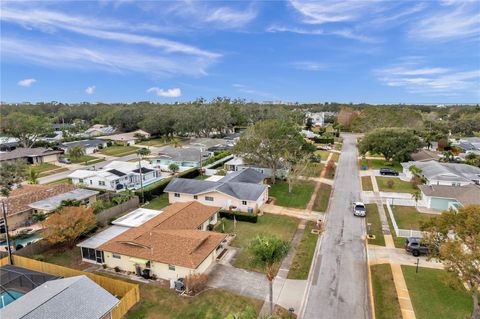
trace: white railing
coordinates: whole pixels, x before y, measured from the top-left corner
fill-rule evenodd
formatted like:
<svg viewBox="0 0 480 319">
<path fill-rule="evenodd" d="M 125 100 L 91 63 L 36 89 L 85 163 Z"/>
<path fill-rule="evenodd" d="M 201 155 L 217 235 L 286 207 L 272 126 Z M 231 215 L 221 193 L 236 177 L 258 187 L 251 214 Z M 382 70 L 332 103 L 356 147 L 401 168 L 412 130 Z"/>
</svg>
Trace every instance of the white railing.
<svg viewBox="0 0 480 319">
<path fill-rule="evenodd" d="M 393 226 L 396 236 L 405 238 L 412 237 L 417 237 L 421 238 L 423 237 L 423 233 L 422 231 L 409 229 L 410 230 L 404 229 L 400 229 L 397 224 L 391 207 L 391 202 L 395 201 L 396 203 L 398 199 L 386 199 L 386 203 L 389 216 Z"/>
</svg>

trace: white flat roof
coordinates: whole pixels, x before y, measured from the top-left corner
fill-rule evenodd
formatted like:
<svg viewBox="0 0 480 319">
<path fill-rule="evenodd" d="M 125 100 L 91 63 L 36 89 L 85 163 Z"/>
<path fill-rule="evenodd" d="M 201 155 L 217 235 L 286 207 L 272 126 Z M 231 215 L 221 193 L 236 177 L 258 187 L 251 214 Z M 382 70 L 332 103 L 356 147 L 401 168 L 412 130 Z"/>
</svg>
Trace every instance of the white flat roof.
<svg viewBox="0 0 480 319">
<path fill-rule="evenodd" d="M 127 230 L 131 228 L 129 227 L 120 226 L 116 225 L 114 225 L 110 227 L 78 244 L 77 243 L 77 247 L 82 247 L 95 249 L 110 240 L 121 234 Z"/>
<path fill-rule="evenodd" d="M 213 175 L 204 180 L 209 181 L 214 181 L 214 182 L 218 181 L 226 176 L 215 175 Z"/>
<path fill-rule="evenodd" d="M 113 221 L 111 224 L 126 227 L 136 227 L 140 226 L 149 220 L 158 215 L 162 213 L 163 211 L 148 209 L 143 208 L 139 208 Z"/>
</svg>

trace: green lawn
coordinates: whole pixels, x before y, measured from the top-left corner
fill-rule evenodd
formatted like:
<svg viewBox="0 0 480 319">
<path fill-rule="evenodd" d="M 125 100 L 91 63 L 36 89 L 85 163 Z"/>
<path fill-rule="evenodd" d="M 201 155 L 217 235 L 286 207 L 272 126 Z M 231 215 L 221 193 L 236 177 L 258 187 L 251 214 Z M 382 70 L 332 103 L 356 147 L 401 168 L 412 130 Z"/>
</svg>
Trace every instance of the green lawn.
<svg viewBox="0 0 480 319">
<path fill-rule="evenodd" d="M 264 272 L 264 270 L 251 265 L 251 255 L 248 247 L 252 239 L 253 239 L 258 235 L 272 235 L 282 239 L 283 240 L 291 241 L 299 223 L 298 219 L 285 216 L 268 214 L 264 214 L 263 216 L 259 216 L 257 223 L 242 222 L 238 221 L 234 230 L 233 221 L 225 219 L 225 233 L 235 233 L 236 236 L 231 245 L 242 249 L 237 256 L 233 264 L 236 267 L 252 270 L 260 272 Z"/>
<path fill-rule="evenodd" d="M 67 156 L 65 157 L 70 159 L 73 164 L 78 163 L 83 165 L 87 165 L 97 163 L 105 160 L 101 159 L 100 159 L 96 157 L 88 155 L 85 155 L 77 158 L 73 158 L 69 156 Z"/>
<path fill-rule="evenodd" d="M 403 168 L 399 162 L 387 162 L 383 159 L 361 159 L 359 162 L 359 168 L 361 169 L 362 166 L 364 166 L 368 169 L 393 168 L 399 172 L 400 172 L 404 169 Z"/>
<path fill-rule="evenodd" d="M 38 173 L 40 177 L 46 176 L 57 173 L 63 172 L 68 170 L 68 168 L 61 167 L 50 163 L 43 163 L 39 164 L 35 164 L 31 166 Z"/>
<path fill-rule="evenodd" d="M 168 193 L 163 193 L 163 194 L 156 197 L 152 200 L 146 205 L 143 207 L 149 209 L 154 209 L 159 210 L 169 205 Z"/>
<path fill-rule="evenodd" d="M 443 270 L 424 268 L 420 268 L 417 274 L 414 266 L 402 266 L 402 270 L 404 275 L 417 319 L 439 319 L 462 318 L 470 318 L 471 312 L 473 308 L 472 298 L 459 281 L 453 274 Z"/>
<path fill-rule="evenodd" d="M 211 176 L 202 175 L 198 175 L 198 176 L 193 179 L 201 180 L 204 180 L 210 177 Z"/>
<path fill-rule="evenodd" d="M 168 144 L 168 140 L 167 140 L 164 138 L 154 138 L 156 139 L 152 139 L 144 141 L 139 141 L 138 144 L 149 146 L 157 146 L 155 147 L 166 145 Z"/>
<path fill-rule="evenodd" d="M 386 213 L 387 218 L 389 225 L 390 231 L 396 248 L 404 248 L 405 244 L 405 238 L 401 237 L 397 237 L 394 230 L 392 221 L 388 212 L 387 207 L 388 206 L 384 205 L 384 209 Z"/>
<path fill-rule="evenodd" d="M 323 169 L 324 165 L 320 163 L 316 163 L 310 162 L 312 163 L 308 163 L 307 171 L 308 169 L 308 171 L 306 175 L 312 177 L 320 177 L 321 173 Z"/>
<path fill-rule="evenodd" d="M 392 177 L 381 177 L 377 176 L 376 178 L 378 186 L 380 191 L 387 192 L 415 193 L 414 192 L 418 189 L 411 186 L 413 185 L 409 182 L 403 181 L 398 178 Z M 393 180 L 393 185 L 391 189 L 388 185 L 388 181 Z"/>
<path fill-rule="evenodd" d="M 335 161 L 333 162 L 338 162 L 340 155 L 339 153 L 333 153 L 331 160 Z"/>
<path fill-rule="evenodd" d="M 415 207 L 409 206 L 393 206 L 392 210 L 394 214 L 396 222 L 399 228 L 406 229 L 420 230 L 421 224 L 428 221 L 432 218 L 436 218 L 440 215 L 432 214 L 419 213 Z"/>
<path fill-rule="evenodd" d="M 362 190 L 365 191 L 373 191 L 373 187 L 371 177 L 369 176 L 363 176 L 361 177 L 362 185 Z"/>
<path fill-rule="evenodd" d="M 65 178 L 57 180 L 47 183 L 49 185 L 57 185 L 66 183 L 67 184 L 71 184 L 71 179 L 67 177 L 68 178 Z"/>
<path fill-rule="evenodd" d="M 272 184 L 269 190 L 269 195 L 276 198 L 275 205 L 304 209 L 307 205 L 314 190 L 315 186 L 314 182 L 301 182 L 294 186 L 291 193 L 288 192 L 288 183 L 285 181 L 277 181 L 273 186 Z"/>
<path fill-rule="evenodd" d="M 370 266 L 371 271 L 375 310 L 375 315 L 376 319 L 401 319 L 402 316 L 394 282 L 390 264 L 380 264 Z"/>
<path fill-rule="evenodd" d="M 367 213 L 366 218 L 366 224 L 370 223 L 371 225 L 370 231 L 367 233 L 371 235 L 375 235 L 376 239 L 369 239 L 367 243 L 375 245 L 385 246 L 385 243 L 379 214 L 377 204 L 366 204 Z"/>
<path fill-rule="evenodd" d="M 329 152 L 325 150 L 318 150 L 314 152 L 314 155 L 321 157 L 321 160 L 326 161 L 330 153 L 331 152 Z"/>
<path fill-rule="evenodd" d="M 254 314 L 258 314 L 263 303 L 262 301 L 228 292 L 220 289 L 212 289 L 204 292 L 194 297 L 181 297 L 171 289 L 152 284 L 140 284 L 140 301 L 126 316 L 127 319 L 138 319 L 142 318 L 167 319 L 223 319 L 231 313 L 242 313 L 248 310 Z"/>
<path fill-rule="evenodd" d="M 73 248 L 59 247 L 54 247 L 49 249 L 41 254 L 33 255 L 32 258 L 58 265 L 70 268 L 83 270 L 87 268 L 92 265 L 82 261 L 80 248 L 75 246 Z"/>
<path fill-rule="evenodd" d="M 315 250 L 316 245 L 318 238 L 318 234 L 312 234 L 311 231 L 315 224 L 313 221 L 309 221 L 306 225 L 302 238 L 296 250 L 295 255 L 293 259 L 292 264 L 289 270 L 287 278 L 292 279 L 307 279 Z"/>
<path fill-rule="evenodd" d="M 335 143 L 334 147 L 335 149 L 336 150 L 341 151 L 342 149 L 343 144 L 341 143 Z"/>
<path fill-rule="evenodd" d="M 314 211 L 325 212 L 327 211 L 330 196 L 332 188 L 330 185 L 322 183 L 319 189 L 316 197 L 314 202 L 313 209 Z"/>
<path fill-rule="evenodd" d="M 139 148 L 132 146 L 127 146 L 115 145 L 108 147 L 98 151 L 100 152 L 98 153 L 109 156 L 114 156 L 118 157 L 136 153 L 136 152 Z"/>
</svg>

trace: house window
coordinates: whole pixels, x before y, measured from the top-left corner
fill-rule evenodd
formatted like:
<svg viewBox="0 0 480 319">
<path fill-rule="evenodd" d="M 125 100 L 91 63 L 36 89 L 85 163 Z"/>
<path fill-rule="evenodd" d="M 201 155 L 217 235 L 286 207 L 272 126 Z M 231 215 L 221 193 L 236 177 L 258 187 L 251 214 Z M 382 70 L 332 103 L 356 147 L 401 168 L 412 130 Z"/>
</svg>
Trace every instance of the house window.
<svg viewBox="0 0 480 319">
<path fill-rule="evenodd" d="M 208 201 L 214 201 L 214 198 L 210 196 L 205 196 L 205 200 Z"/>
<path fill-rule="evenodd" d="M 193 199 L 197 200 L 198 198 L 198 196 L 197 195 L 193 195 Z"/>
<path fill-rule="evenodd" d="M 83 179 L 79 179 L 79 183 L 83 183 L 85 181 Z"/>
<path fill-rule="evenodd" d="M 105 181 L 100 181 L 97 183 L 101 186 L 105 186 Z"/>
<path fill-rule="evenodd" d="M 242 203 L 242 205 L 247 205 L 247 201 L 243 200 Z"/>
<path fill-rule="evenodd" d="M 213 222 L 215 218 L 215 215 L 214 215 L 209 218 L 209 222 Z"/>
<path fill-rule="evenodd" d="M 168 266 L 169 270 L 174 271 L 175 271 L 175 265 L 173 265 L 169 264 Z"/>
<path fill-rule="evenodd" d="M 180 197 L 180 193 L 174 193 L 174 197 L 178 197 L 179 198 Z"/>
<path fill-rule="evenodd" d="M 91 186 L 92 184 L 93 186 L 93 181 L 91 180 L 89 180 Z"/>
<path fill-rule="evenodd" d="M 112 254 L 112 258 L 119 259 L 121 259 L 121 255 L 113 253 Z"/>
</svg>

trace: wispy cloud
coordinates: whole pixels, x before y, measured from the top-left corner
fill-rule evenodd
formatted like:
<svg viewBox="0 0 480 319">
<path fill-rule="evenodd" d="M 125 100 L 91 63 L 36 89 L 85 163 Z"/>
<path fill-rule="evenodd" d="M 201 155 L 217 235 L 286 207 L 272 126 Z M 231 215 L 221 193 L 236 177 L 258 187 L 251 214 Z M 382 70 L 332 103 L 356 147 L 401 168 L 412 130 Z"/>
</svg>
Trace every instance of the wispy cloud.
<svg viewBox="0 0 480 319">
<path fill-rule="evenodd" d="M 313 71 L 317 71 L 324 70 L 327 66 L 323 63 L 314 62 L 308 61 L 297 61 L 299 62 L 294 62 L 290 64 L 295 68 L 300 70 Z"/>
<path fill-rule="evenodd" d="M 21 86 L 25 87 L 29 87 L 35 83 L 36 81 L 37 83 L 36 79 L 30 78 L 28 79 L 24 79 L 17 82 L 18 85 Z"/>
<path fill-rule="evenodd" d="M 227 7 L 220 7 L 213 10 L 206 15 L 205 20 L 206 22 L 210 22 L 221 23 L 228 26 L 233 27 L 238 27 L 243 26 L 248 23 L 255 19 L 257 15 L 257 11 L 251 7 L 244 11 L 235 10 L 231 8 Z"/>
<path fill-rule="evenodd" d="M 319 28 L 311 29 L 295 27 L 288 27 L 284 26 L 272 25 L 267 28 L 266 31 L 272 33 L 281 33 L 283 32 L 300 34 L 307 35 L 315 35 L 336 36 L 368 43 L 378 43 L 382 41 L 379 39 L 361 34 L 358 34 L 353 30 L 347 28 L 330 30 L 318 29 Z"/>
<path fill-rule="evenodd" d="M 402 62 L 402 63 L 377 70 L 374 72 L 378 79 L 386 85 L 394 87 L 403 87 L 409 92 L 414 93 L 427 94 L 431 94 L 447 96 L 455 95 L 466 92 L 476 92 L 480 86 L 480 70 L 462 70 L 439 67 L 431 67 L 422 65 L 416 62 Z"/>
<path fill-rule="evenodd" d="M 89 95 L 94 94 L 96 90 L 96 86 L 90 86 L 85 89 L 85 93 Z"/>
<path fill-rule="evenodd" d="M 154 93 L 158 96 L 163 97 L 179 97 L 183 94 L 182 93 L 180 88 L 162 89 L 157 87 L 152 87 L 147 90 L 148 93 Z"/>
</svg>

